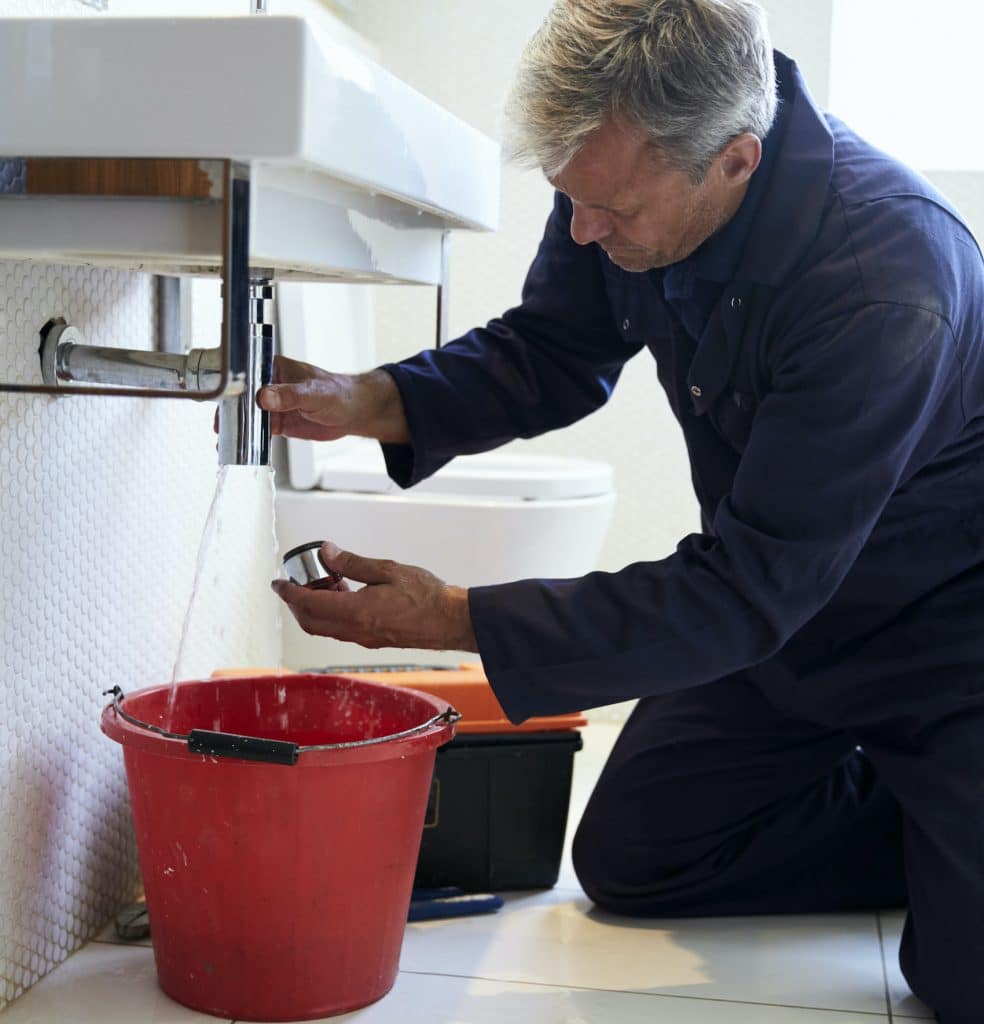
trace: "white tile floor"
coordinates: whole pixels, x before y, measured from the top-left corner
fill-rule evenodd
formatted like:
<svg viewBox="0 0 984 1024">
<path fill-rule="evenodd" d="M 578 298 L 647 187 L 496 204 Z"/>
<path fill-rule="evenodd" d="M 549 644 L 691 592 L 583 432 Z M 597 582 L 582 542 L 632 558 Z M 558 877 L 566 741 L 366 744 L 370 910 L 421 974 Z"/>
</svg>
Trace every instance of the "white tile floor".
<svg viewBox="0 0 984 1024">
<path fill-rule="evenodd" d="M 932 1019 L 929 1011 L 910 994 L 895 961 L 903 915 L 870 913 L 789 918 L 739 918 L 654 922 L 625 921 L 594 910 L 580 890 L 570 864 L 568 842 L 558 887 L 547 893 L 512 895 L 496 915 L 408 925 L 398 981 L 389 995 L 371 1007 L 331 1020 L 372 1024 L 652 1024 L 872 1024 Z M 111 927 L 3 1013 L 2 1024 L 179 1024 L 216 1020 L 173 1003 L 157 989 L 150 945 L 118 944 Z M 617 732 L 617 726 L 595 722 L 584 731 L 585 749 L 576 756 L 571 825 L 577 820 Z"/>
</svg>

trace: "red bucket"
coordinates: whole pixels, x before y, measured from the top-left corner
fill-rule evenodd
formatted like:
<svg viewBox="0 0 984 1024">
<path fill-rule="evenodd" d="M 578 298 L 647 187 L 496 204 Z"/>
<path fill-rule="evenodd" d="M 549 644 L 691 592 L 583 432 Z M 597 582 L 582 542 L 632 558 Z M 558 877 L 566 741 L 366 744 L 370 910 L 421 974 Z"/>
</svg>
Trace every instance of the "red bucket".
<svg viewBox="0 0 984 1024">
<path fill-rule="evenodd" d="M 205 680 L 179 683 L 171 721 L 163 733 L 170 686 L 158 686 L 123 697 L 120 691 L 102 713 L 102 730 L 123 748 L 159 983 L 167 994 L 184 1005 L 219 1017 L 269 1021 L 313 1019 L 362 1007 L 382 997 L 395 981 L 437 747 L 451 740 L 456 714 L 446 702 L 426 694 L 364 681 L 317 674 Z"/>
</svg>

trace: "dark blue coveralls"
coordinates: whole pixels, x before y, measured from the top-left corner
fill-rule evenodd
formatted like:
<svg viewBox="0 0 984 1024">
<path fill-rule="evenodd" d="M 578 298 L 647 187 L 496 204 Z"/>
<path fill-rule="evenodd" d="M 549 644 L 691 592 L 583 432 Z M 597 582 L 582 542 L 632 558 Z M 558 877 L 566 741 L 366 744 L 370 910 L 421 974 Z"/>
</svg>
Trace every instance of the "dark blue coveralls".
<svg viewBox="0 0 984 1024">
<path fill-rule="evenodd" d="M 470 590 L 470 609 L 485 671 L 512 721 L 642 697 L 599 780 L 575 840 L 575 865 L 587 893 L 602 907 L 637 916 L 803 912 L 908 904 L 900 961 L 911 988 L 949 1024 L 979 1024 L 984 1000 L 984 263 L 968 228 L 928 183 L 816 109 L 793 62 L 777 53 L 781 111 L 765 142 L 764 160 L 735 219 L 687 260 L 663 271 L 625 273 L 594 244 L 579 248 L 570 238 L 571 203 L 559 193 L 518 307 L 446 346 L 388 367 L 405 402 L 413 444 L 384 447 L 391 477 L 408 487 L 452 458 L 568 425 L 605 403 L 625 361 L 647 346 L 685 438 L 703 525 L 670 556 L 572 580 L 530 580 Z"/>
</svg>

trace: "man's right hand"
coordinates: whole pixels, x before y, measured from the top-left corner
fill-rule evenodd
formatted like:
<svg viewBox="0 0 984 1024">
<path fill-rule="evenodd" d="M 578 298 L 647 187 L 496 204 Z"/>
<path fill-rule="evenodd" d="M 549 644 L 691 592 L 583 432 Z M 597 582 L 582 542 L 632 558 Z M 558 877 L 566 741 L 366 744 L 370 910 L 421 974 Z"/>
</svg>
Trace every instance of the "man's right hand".
<svg viewBox="0 0 984 1024">
<path fill-rule="evenodd" d="M 331 373 L 310 364 L 279 356 L 275 359 L 274 384 L 260 390 L 257 397 L 258 405 L 271 413 L 271 428 L 274 433 L 297 438 L 324 441 L 334 440 L 349 435 L 368 437 L 387 443 L 408 443 L 410 435 L 399 391 L 393 379 L 385 370 L 377 369 L 355 375 Z"/>
</svg>

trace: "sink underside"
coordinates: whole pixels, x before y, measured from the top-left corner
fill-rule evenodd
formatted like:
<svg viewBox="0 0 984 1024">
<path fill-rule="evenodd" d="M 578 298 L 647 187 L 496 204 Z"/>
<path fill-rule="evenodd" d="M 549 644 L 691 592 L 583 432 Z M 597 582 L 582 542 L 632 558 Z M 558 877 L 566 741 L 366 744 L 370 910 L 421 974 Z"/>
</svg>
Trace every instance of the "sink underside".
<svg viewBox="0 0 984 1024">
<path fill-rule="evenodd" d="M 492 230 L 498 221 L 499 157 L 497 145 L 350 48 L 313 30 L 302 18 L 265 16 L 236 18 L 3 19 L 0 35 L 0 138 L 7 161 L 25 161 L 14 188 L 0 196 L 0 258 L 91 264 L 174 274 L 215 274 L 221 266 L 223 160 L 246 166 L 251 180 L 250 263 L 277 278 L 437 283 L 441 280 L 443 234 L 451 229 Z M 191 190 L 133 184 L 133 168 L 189 170 Z M 128 185 L 92 186 L 93 165 Z"/>
</svg>

